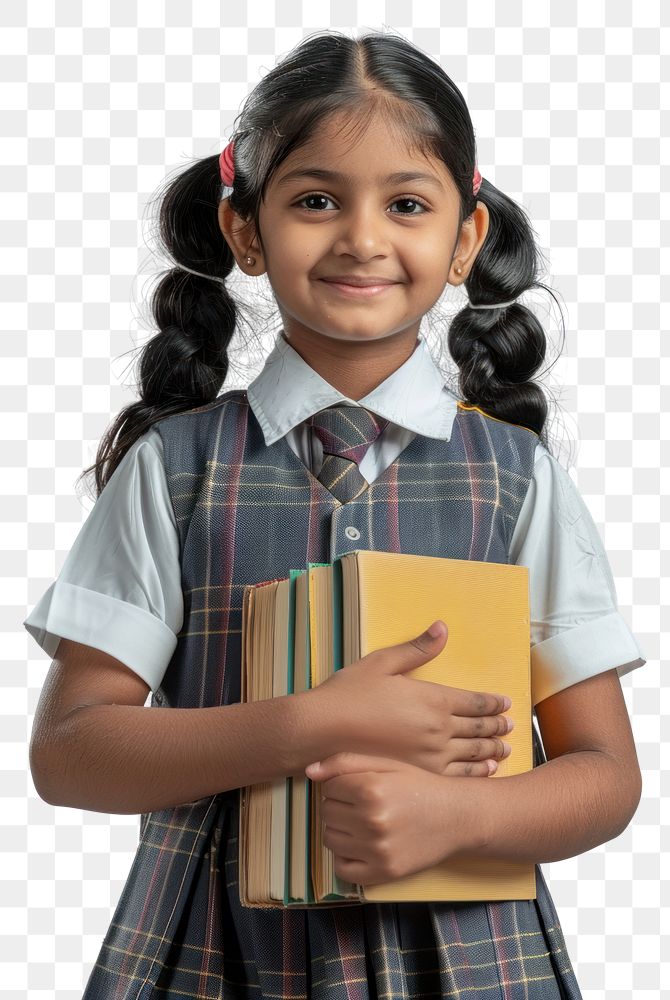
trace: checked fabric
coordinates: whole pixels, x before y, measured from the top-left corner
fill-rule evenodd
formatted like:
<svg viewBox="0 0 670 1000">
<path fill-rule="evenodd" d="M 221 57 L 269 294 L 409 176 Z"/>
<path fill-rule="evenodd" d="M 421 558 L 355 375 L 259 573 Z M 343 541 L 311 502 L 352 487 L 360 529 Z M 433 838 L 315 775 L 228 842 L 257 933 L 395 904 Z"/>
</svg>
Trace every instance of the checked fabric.
<svg viewBox="0 0 670 1000">
<path fill-rule="evenodd" d="M 205 997 L 232 1000 L 291 997 L 295 1000 L 437 1000 L 582 1000 L 558 918 L 540 866 L 536 866 L 537 899 L 465 902 L 391 903 L 265 909 L 241 906 L 239 895 L 239 789 L 233 789 L 142 814 L 138 850 L 81 1000 L 167 1000 Z M 417 435 L 357 499 L 343 507 L 327 488 L 316 489 L 312 471 L 281 438 L 268 445 L 245 390 L 230 390 L 203 407 L 166 416 L 155 424 L 162 440 L 167 484 L 179 537 L 184 620 L 172 658 L 151 701 L 152 710 L 230 705 L 241 702 L 243 597 L 245 586 L 289 576 L 291 568 L 333 562 L 354 548 L 508 563 L 510 538 L 532 479 L 537 436 L 533 431 L 488 416 L 476 408 L 459 405 L 449 440 Z M 546 762 L 539 734 L 533 725 L 533 766 Z M 359 530 L 356 540 L 345 532 L 349 525 Z"/>
<path fill-rule="evenodd" d="M 306 421 L 323 445 L 324 458 L 321 470 L 316 478 L 343 504 L 355 499 L 370 485 L 360 472 L 358 467 L 369 447 L 387 426 L 388 421 L 375 415 L 363 407 L 350 404 L 337 404 L 318 412 Z"/>
</svg>

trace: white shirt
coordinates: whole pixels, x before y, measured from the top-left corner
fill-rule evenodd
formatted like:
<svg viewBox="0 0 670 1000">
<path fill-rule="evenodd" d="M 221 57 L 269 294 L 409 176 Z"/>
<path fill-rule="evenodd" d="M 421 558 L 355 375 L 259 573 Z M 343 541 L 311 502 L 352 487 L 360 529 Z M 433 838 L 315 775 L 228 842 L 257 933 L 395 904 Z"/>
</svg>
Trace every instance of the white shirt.
<svg viewBox="0 0 670 1000">
<path fill-rule="evenodd" d="M 160 434 L 152 427 L 126 452 L 82 526 L 58 576 L 22 624 L 49 656 L 54 657 L 61 636 L 102 650 L 122 661 L 156 691 L 174 651 L 184 618 L 177 529 L 167 487 Z M 529 567 L 529 589 L 533 704 L 585 678 L 616 667 L 620 676 L 646 663 L 646 657 L 617 608 L 615 584 L 601 538 L 586 505 L 568 473 L 537 440 L 533 475 L 511 539 L 510 562 Z M 297 457 L 317 476 L 323 460 L 322 445 L 304 422 L 313 413 L 341 401 L 363 405 L 390 422 L 360 462 L 360 472 L 372 483 L 417 434 L 449 441 L 458 399 L 448 389 L 422 338 L 406 362 L 358 402 L 341 394 L 304 361 L 280 332 L 263 368 L 246 391 L 268 446 L 284 436 Z"/>
</svg>

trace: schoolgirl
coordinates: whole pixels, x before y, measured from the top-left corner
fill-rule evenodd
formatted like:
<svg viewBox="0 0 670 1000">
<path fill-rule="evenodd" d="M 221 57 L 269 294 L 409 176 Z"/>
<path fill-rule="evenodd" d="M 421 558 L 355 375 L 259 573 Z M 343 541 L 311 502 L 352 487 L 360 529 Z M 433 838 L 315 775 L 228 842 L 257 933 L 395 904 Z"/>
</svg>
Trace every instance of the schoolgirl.
<svg viewBox="0 0 670 1000">
<path fill-rule="evenodd" d="M 546 441 L 546 396 L 533 378 L 545 359 L 545 332 L 520 298 L 538 282 L 538 252 L 524 211 L 478 172 L 472 120 L 459 89 L 437 62 L 394 33 L 370 32 L 355 39 L 330 31 L 307 37 L 256 85 L 222 154 L 197 161 L 169 184 L 160 208 L 160 232 L 176 264 L 161 278 L 152 304 L 158 332 L 141 351 L 140 399 L 121 411 L 102 441 L 94 468 L 98 497 L 58 577 L 24 623 L 54 661 L 37 710 L 30 755 L 37 790 L 48 802 L 101 811 L 141 813 L 140 844 L 86 991 L 87 1000 L 205 997 L 350 999 L 428 997 L 528 1000 L 581 996 L 540 863 L 577 855 L 616 836 L 629 824 L 640 798 L 640 773 L 619 677 L 646 661 L 619 612 L 608 560 L 587 507 Z M 410 642 L 373 653 L 309 693 L 240 705 L 240 628 L 244 586 L 313 562 L 326 562 L 356 547 L 523 564 L 530 568 L 535 767 L 525 774 L 485 780 L 508 749 L 504 674 L 497 692 L 458 691 L 404 677 L 448 643 L 448 619 Z M 537 863 L 537 899 L 252 909 L 239 903 L 237 829 L 240 787 L 304 773 L 323 783 L 326 837 L 339 876 L 362 883 L 388 880 L 462 851 Z M 223 391 L 238 310 L 227 280 L 236 266 L 251 278 L 268 275 L 282 324 L 262 370 L 246 390 Z M 450 391 L 418 330 L 448 284 L 467 294 L 445 336 L 459 370 L 459 394 Z"/>
</svg>

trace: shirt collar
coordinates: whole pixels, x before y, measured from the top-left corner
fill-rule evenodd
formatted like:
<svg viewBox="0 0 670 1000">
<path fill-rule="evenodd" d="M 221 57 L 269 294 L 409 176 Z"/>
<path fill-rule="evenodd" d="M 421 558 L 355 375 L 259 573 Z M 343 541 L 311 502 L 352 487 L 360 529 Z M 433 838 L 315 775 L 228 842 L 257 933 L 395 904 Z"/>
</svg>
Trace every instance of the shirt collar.
<svg viewBox="0 0 670 1000">
<path fill-rule="evenodd" d="M 449 441 L 458 399 L 447 389 L 422 337 L 408 359 L 368 394 L 357 401 L 347 397 L 321 377 L 297 352 L 279 331 L 274 346 L 258 376 L 248 386 L 247 397 L 264 434 L 266 445 L 271 445 L 318 411 L 342 401 L 364 406 L 383 418 L 421 435 Z"/>
</svg>

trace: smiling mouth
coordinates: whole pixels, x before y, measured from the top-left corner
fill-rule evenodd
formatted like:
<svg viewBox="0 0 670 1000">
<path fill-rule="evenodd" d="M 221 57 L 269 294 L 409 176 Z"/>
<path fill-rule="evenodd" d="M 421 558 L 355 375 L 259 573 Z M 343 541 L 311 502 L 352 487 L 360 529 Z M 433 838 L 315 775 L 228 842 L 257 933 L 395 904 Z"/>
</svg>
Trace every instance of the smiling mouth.
<svg viewBox="0 0 670 1000">
<path fill-rule="evenodd" d="M 396 283 L 391 283 L 363 285 L 357 285 L 325 279 L 318 279 L 323 283 L 339 293 L 348 297 L 359 298 L 364 298 L 376 296 L 394 287 Z"/>
</svg>

